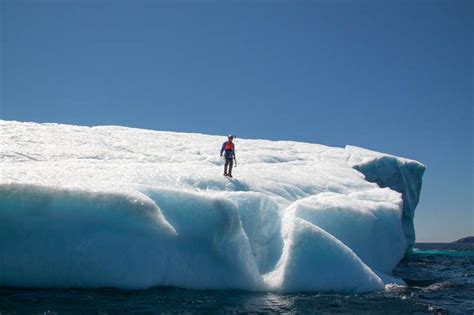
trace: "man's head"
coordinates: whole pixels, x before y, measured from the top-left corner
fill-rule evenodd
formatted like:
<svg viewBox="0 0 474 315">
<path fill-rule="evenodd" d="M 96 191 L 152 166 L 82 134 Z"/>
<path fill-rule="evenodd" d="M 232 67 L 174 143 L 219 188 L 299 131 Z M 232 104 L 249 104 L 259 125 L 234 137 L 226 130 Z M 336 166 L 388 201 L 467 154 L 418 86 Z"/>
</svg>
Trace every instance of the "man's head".
<svg viewBox="0 0 474 315">
<path fill-rule="evenodd" d="M 234 137 L 233 135 L 229 135 L 228 137 L 228 141 L 231 142 L 233 141 Z"/>
</svg>

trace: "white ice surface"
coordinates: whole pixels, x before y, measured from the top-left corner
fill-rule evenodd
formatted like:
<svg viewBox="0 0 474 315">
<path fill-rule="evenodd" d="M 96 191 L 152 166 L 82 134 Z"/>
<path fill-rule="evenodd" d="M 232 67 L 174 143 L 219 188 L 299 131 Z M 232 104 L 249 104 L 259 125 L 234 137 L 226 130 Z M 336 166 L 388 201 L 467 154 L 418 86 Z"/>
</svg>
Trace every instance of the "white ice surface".
<svg viewBox="0 0 474 315">
<path fill-rule="evenodd" d="M 166 285 L 197 289 L 237 289 L 261 291 L 316 291 L 361 292 L 377 290 L 396 280 L 391 277 L 392 270 L 414 242 L 413 215 L 419 197 L 424 166 L 418 162 L 354 147 L 338 148 L 298 142 L 236 139 L 237 166 L 234 180 L 222 177 L 223 163 L 218 154 L 225 137 L 196 134 L 152 131 L 113 126 L 87 127 L 53 124 L 24 123 L 0 120 L 0 286 L 43 287 L 111 287 L 135 289 Z"/>
</svg>

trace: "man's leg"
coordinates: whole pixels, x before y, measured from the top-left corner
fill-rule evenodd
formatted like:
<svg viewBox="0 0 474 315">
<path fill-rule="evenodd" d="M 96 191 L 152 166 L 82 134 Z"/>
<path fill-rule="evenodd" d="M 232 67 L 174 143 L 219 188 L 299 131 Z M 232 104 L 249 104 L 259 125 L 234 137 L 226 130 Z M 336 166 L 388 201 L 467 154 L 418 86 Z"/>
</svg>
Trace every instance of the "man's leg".
<svg viewBox="0 0 474 315">
<path fill-rule="evenodd" d="M 225 159 L 224 174 L 224 175 L 228 175 L 227 174 L 228 163 L 229 165 L 228 160 L 226 157 Z"/>
<path fill-rule="evenodd" d="M 233 160 L 231 157 L 229 160 L 228 158 L 229 164 L 229 168 L 228 175 L 231 176 L 232 176 Z"/>
</svg>

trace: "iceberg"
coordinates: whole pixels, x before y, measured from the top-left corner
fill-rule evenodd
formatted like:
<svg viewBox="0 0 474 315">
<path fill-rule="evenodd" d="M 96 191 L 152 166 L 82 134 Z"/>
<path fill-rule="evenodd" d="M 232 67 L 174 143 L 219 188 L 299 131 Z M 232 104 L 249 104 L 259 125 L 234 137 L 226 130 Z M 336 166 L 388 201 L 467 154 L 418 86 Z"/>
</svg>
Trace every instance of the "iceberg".
<svg viewBox="0 0 474 315">
<path fill-rule="evenodd" d="M 403 282 L 393 277 L 392 271 L 415 241 L 413 218 L 420 195 L 424 165 L 416 161 L 351 146 L 340 148 L 300 142 L 235 139 L 238 163 L 233 179 L 222 176 L 223 162 L 219 157 L 219 149 L 225 138 L 211 135 L 155 131 L 113 126 L 88 127 L 58 124 L 29 123 L 0 120 L 0 286 L 63 288 L 88 288 L 111 287 L 129 289 L 141 289 L 157 286 L 172 286 L 194 289 L 233 289 L 253 291 L 299 292 L 305 291 L 353 293 L 381 290 L 388 284 Z"/>
</svg>

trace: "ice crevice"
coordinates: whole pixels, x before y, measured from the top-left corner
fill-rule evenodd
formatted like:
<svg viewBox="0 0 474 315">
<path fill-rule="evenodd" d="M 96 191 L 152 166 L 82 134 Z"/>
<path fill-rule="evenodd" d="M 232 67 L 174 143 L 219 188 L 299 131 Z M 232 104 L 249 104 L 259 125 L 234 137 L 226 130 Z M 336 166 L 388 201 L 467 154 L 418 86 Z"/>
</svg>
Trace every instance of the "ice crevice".
<svg viewBox="0 0 474 315">
<path fill-rule="evenodd" d="M 351 146 L 340 148 L 297 142 L 237 139 L 238 164 L 233 179 L 223 177 L 218 151 L 223 139 L 215 136 L 144 130 L 114 126 L 86 127 L 55 124 L 20 123 L 0 120 L 0 131 L 4 136 L 0 148 L 0 286 L 37 287 L 76 287 L 83 288 L 110 287 L 140 289 L 156 286 L 174 286 L 193 289 L 229 289 L 290 292 L 309 291 L 354 293 L 381 290 L 387 284 L 400 281 L 392 277 L 392 271 L 416 238 L 413 223 L 414 211 L 419 199 L 424 166 L 419 162 Z M 36 156 L 36 161 L 23 156 Z"/>
</svg>

